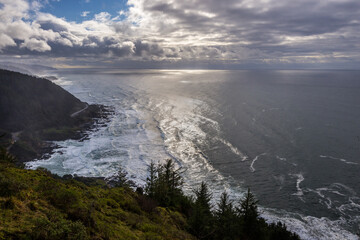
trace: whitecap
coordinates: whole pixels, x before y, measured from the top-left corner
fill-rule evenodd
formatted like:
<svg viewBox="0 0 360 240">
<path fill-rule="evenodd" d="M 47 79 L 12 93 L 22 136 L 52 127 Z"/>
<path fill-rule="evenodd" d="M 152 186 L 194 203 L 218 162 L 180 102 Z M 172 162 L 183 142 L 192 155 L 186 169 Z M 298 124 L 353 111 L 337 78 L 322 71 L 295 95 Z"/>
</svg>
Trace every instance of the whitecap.
<svg viewBox="0 0 360 240">
<path fill-rule="evenodd" d="M 276 158 L 282 161 L 287 161 L 287 159 L 283 157 L 277 156 L 276 157 Z"/>
<path fill-rule="evenodd" d="M 331 156 L 321 155 L 318 157 L 322 158 L 326 158 L 334 160 L 338 160 L 346 164 L 354 165 L 358 165 L 358 163 L 352 162 L 342 158 L 338 158 Z"/>
<path fill-rule="evenodd" d="M 246 161 L 248 158 L 248 156 L 247 156 L 241 152 L 238 148 L 234 146 L 229 142 L 224 139 L 220 138 L 215 138 L 217 139 L 225 145 L 235 154 L 241 157 L 241 161 Z"/>
<path fill-rule="evenodd" d="M 299 196 L 299 197 L 304 195 L 302 188 L 300 187 L 301 181 L 302 183 L 305 179 L 302 173 L 297 173 L 299 174 L 290 174 L 288 175 L 293 176 L 297 178 L 296 182 L 296 186 L 297 192 L 291 195 L 294 195 Z M 304 201 L 301 197 L 300 199 L 303 201 Z"/>
<path fill-rule="evenodd" d="M 264 153 L 257 155 L 252 161 L 250 166 L 250 170 L 253 172 L 255 172 L 256 169 L 254 167 L 255 162 L 257 161 L 259 157 L 267 154 L 268 153 Z"/>
</svg>

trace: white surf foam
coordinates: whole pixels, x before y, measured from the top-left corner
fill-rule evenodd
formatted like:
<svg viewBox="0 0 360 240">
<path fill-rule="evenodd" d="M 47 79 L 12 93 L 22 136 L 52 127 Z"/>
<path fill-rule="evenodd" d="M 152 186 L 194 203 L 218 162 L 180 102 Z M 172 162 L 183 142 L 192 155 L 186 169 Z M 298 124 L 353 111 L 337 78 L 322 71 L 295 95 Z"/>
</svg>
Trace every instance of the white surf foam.
<svg viewBox="0 0 360 240">
<path fill-rule="evenodd" d="M 288 174 L 297 178 L 296 185 L 297 192 L 292 195 L 300 196 L 299 197 L 304 195 L 302 188 L 300 187 L 301 181 L 302 183 L 305 179 L 302 173 L 297 173 L 299 174 Z M 300 199 L 304 201 L 302 198 Z"/>
<path fill-rule="evenodd" d="M 257 171 L 256 170 L 254 167 L 255 162 L 259 159 L 258 158 L 262 156 L 267 154 L 268 153 L 264 153 L 257 155 L 252 161 L 250 166 L 250 170 L 253 172 Z"/>
<path fill-rule="evenodd" d="M 296 167 L 298 165 L 295 163 L 291 162 L 286 159 L 288 158 L 278 156 L 277 154 L 276 157 L 276 158 L 281 161 L 287 162 L 287 163 L 292 165 Z"/>
<path fill-rule="evenodd" d="M 230 184 L 231 180 L 225 177 L 221 174 L 209 163 L 208 158 L 199 147 L 207 140 L 207 133 L 202 130 L 200 126 L 205 124 L 217 132 L 220 131 L 219 125 L 215 120 L 205 117 L 200 114 L 199 109 L 204 103 L 194 99 L 188 99 L 179 97 L 173 98 L 159 96 L 157 99 L 153 98 L 148 103 L 147 108 L 153 113 L 164 141 L 166 151 L 176 160 L 179 166 L 185 169 L 184 175 L 185 185 L 183 189 L 188 193 L 192 193 L 193 188 L 203 181 L 209 182 L 210 188 L 214 190 L 215 198 L 225 190 L 232 192 L 232 196 L 242 196 L 243 191 L 233 191 L 235 184 Z M 223 143 L 243 159 L 244 155 L 227 141 L 222 139 Z"/>
<path fill-rule="evenodd" d="M 217 139 L 229 148 L 234 154 L 238 155 L 241 159 L 241 161 L 246 161 L 248 158 L 248 156 L 247 156 L 240 151 L 239 150 L 238 148 L 234 146 L 229 142 L 224 139 L 220 138 L 215 138 Z"/>
<path fill-rule="evenodd" d="M 283 157 L 277 156 L 276 157 L 276 158 L 282 161 L 287 161 L 287 159 Z"/>
<path fill-rule="evenodd" d="M 358 163 L 352 162 L 342 158 L 338 158 L 331 156 L 321 155 L 318 157 L 322 158 L 326 158 L 334 160 L 338 160 L 346 164 L 355 165 L 359 165 Z"/>
<path fill-rule="evenodd" d="M 312 240 L 359 240 L 359 237 L 342 228 L 341 226 L 346 223 L 344 219 L 335 220 L 331 220 L 325 217 L 319 218 L 297 214 L 275 209 L 263 208 L 261 216 L 265 218 L 269 222 L 276 222 L 280 221 L 286 224 L 288 230 L 295 232 L 299 235 L 301 239 Z"/>
</svg>

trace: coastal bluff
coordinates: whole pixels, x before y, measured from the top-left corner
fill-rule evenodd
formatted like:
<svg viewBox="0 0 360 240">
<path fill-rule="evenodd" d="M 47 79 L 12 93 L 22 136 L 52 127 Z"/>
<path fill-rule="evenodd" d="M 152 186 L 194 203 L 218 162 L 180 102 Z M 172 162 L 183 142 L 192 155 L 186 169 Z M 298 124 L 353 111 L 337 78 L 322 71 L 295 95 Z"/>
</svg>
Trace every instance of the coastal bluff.
<svg viewBox="0 0 360 240">
<path fill-rule="evenodd" d="M 8 148 L 10 152 L 23 162 L 31 160 L 51 151 L 54 147 L 47 141 L 54 141 L 72 138 L 78 139 L 84 136 L 85 131 L 91 128 L 96 121 L 107 116 L 109 112 L 104 106 L 98 105 L 90 105 L 81 101 L 61 87 L 46 79 L 6 70 L 0 70 L 0 134 L 5 135 L 2 140 L 7 142 Z"/>
</svg>

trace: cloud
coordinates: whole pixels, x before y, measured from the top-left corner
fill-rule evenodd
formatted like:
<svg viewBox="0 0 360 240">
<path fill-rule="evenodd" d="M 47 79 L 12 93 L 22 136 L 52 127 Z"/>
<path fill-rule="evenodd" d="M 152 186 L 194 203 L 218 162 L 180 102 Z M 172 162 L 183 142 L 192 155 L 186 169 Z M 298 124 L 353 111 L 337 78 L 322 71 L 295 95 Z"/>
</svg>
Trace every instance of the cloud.
<svg viewBox="0 0 360 240">
<path fill-rule="evenodd" d="M 94 20 L 102 23 L 105 22 L 109 22 L 111 19 L 111 15 L 107 12 L 102 12 L 98 14 L 95 14 L 94 19 Z"/>
<path fill-rule="evenodd" d="M 0 0 L 0 4 L 2 4 L 2 6 L 0 10 L 0 17 L 1 23 L 7 23 L 11 21 L 16 21 L 24 18 L 25 19 L 29 17 L 28 12 L 30 8 L 29 4 L 27 1 L 23 0 Z"/>
<path fill-rule="evenodd" d="M 50 51 L 51 49 L 51 48 L 44 40 L 40 40 L 33 38 L 29 39 L 26 39 L 20 46 L 20 48 L 26 48 L 32 51 L 43 52 Z"/>
<path fill-rule="evenodd" d="M 199 62 L 223 65 L 228 64 L 253 64 L 268 65 L 282 63 L 292 64 L 305 63 L 330 63 L 360 61 L 360 37 L 358 33 L 360 29 L 360 2 L 356 0 L 329 0 L 325 1 L 299 0 L 288 1 L 284 0 L 228 0 L 224 1 L 212 0 L 205 1 L 195 0 L 174 1 L 170 0 L 128 0 L 129 9 L 125 12 L 120 8 L 116 16 L 104 11 L 95 13 L 93 18 L 78 22 L 72 22 L 49 14 L 44 7 L 44 1 L 8 0 L 0 0 L 0 49 L 3 55 L 27 55 L 42 56 L 57 59 L 63 58 L 93 61 L 97 58 L 106 59 L 111 62 L 136 61 L 152 63 L 161 62 Z M 85 10 L 80 16 L 89 17 L 89 12 Z"/>
<path fill-rule="evenodd" d="M 81 14 L 82 17 L 87 17 L 90 12 L 91 11 L 83 11 Z"/>
<path fill-rule="evenodd" d="M 11 46 L 16 46 L 16 44 L 14 40 L 10 37 L 9 36 L 2 33 L 0 35 L 0 49 L 3 49 L 4 47 Z"/>
</svg>

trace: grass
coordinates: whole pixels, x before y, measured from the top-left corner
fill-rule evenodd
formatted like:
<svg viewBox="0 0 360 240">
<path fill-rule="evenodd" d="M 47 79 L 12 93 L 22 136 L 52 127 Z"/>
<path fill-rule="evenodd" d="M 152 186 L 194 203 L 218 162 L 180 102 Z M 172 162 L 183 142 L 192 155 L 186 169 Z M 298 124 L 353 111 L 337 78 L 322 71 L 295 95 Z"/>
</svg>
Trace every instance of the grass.
<svg viewBox="0 0 360 240">
<path fill-rule="evenodd" d="M 155 207 L 151 211 L 146 207 L 146 197 L 139 194 L 127 188 L 108 188 L 104 182 L 97 180 L 97 184 L 86 185 L 82 182 L 72 179 L 66 179 L 57 178 L 44 169 L 36 170 L 27 170 L 15 167 L 6 163 L 0 163 L 0 239 L 110 239 L 194 239 L 194 237 L 185 231 L 186 227 L 186 220 L 181 214 L 165 208 Z"/>
</svg>

